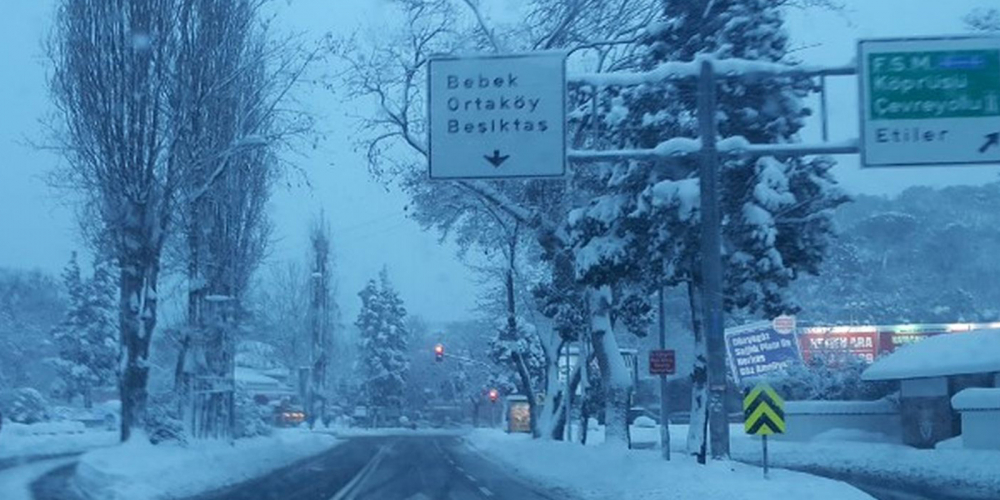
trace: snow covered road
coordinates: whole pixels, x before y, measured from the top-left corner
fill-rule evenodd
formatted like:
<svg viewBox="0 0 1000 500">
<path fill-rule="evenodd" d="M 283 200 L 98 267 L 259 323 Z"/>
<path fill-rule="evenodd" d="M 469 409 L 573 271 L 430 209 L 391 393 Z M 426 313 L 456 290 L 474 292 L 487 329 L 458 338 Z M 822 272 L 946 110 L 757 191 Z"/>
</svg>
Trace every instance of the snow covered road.
<svg viewBox="0 0 1000 500">
<path fill-rule="evenodd" d="M 546 491 L 525 484 L 497 465 L 474 455 L 453 433 L 440 435 L 426 434 L 355 437 L 330 452 L 236 487 L 200 496 L 193 500 L 300 500 L 421 499 L 488 500 L 499 499 L 538 500 L 571 499 L 564 492 Z"/>
</svg>

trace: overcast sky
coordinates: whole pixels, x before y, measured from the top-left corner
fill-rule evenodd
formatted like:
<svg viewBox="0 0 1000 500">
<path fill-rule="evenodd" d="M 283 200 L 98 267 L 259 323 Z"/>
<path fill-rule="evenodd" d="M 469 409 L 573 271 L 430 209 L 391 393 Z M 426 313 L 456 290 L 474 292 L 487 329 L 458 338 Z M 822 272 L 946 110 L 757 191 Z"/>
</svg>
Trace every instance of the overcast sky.
<svg viewBox="0 0 1000 500">
<path fill-rule="evenodd" d="M 338 96 L 318 91 L 305 96 L 313 111 L 319 114 L 330 139 L 301 163 L 310 174 L 313 190 L 302 187 L 283 188 L 274 195 L 272 215 L 278 229 L 271 262 L 291 259 L 302 260 L 306 257 L 306 233 L 313 217 L 322 209 L 327 212 L 333 231 L 340 289 L 339 300 L 347 321 L 352 322 L 358 309 L 357 291 L 386 264 L 410 311 L 436 323 L 469 317 L 476 298 L 475 281 L 449 244 L 440 245 L 436 234 L 425 233 L 402 212 L 407 198 L 370 179 L 361 156 L 354 152 L 350 140 L 352 122 L 345 117 Z M 50 25 L 52 2 L 39 0 L 5 0 L 0 23 L 0 174 L 0 267 L 37 268 L 58 273 L 73 250 L 81 247 L 71 211 L 45 183 L 42 176 L 58 163 L 58 157 L 26 145 L 25 140 L 42 140 L 40 121 L 50 110 L 45 81 L 46 71 L 41 45 Z M 789 12 L 789 27 L 800 59 L 819 64 L 842 64 L 853 59 L 858 38 L 963 33 L 961 18 L 974 7 L 990 5 L 982 0 L 848 0 L 845 14 L 814 10 Z M 836 173 L 846 189 L 857 193 L 894 194 L 909 186 L 985 182 L 996 179 L 1000 168 L 979 167 L 861 170 L 855 157 L 840 157 Z M 342 33 L 377 19 L 383 0 L 291 0 L 277 3 L 281 25 L 318 36 L 326 32 Z M 853 79 L 843 78 L 831 83 L 831 140 L 857 137 L 856 84 Z M 818 126 L 805 134 L 804 140 L 818 140 Z M 483 0 L 500 4 L 506 0 Z"/>
</svg>

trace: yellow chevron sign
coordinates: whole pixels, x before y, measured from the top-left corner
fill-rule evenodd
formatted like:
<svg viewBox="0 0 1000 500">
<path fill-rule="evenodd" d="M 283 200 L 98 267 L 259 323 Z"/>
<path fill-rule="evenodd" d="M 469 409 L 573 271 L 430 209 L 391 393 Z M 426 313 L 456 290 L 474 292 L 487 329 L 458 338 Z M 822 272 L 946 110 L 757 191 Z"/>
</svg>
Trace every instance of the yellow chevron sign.
<svg viewBox="0 0 1000 500">
<path fill-rule="evenodd" d="M 769 385 L 761 383 L 756 385 L 746 396 L 743 401 L 743 406 L 745 418 L 745 433 L 755 435 L 765 435 L 785 432 L 784 409 L 784 401 Z"/>
</svg>

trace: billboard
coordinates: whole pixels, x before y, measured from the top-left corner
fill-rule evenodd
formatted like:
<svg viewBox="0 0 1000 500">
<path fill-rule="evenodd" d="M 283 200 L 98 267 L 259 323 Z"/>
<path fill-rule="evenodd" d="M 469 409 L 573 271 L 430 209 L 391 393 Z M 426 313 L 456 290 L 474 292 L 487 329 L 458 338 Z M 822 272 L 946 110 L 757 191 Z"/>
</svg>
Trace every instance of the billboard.
<svg viewBox="0 0 1000 500">
<path fill-rule="evenodd" d="M 958 333 L 987 329 L 1000 329 L 1000 322 L 988 323 L 907 324 L 889 325 L 864 325 L 814 326 L 799 328 L 798 333 L 799 345 L 803 360 L 807 362 L 818 353 L 838 358 L 846 354 L 851 354 L 870 362 L 907 344 L 920 341 L 934 335 Z"/>
<path fill-rule="evenodd" d="M 822 355 L 833 359 L 846 355 L 852 355 L 859 357 L 868 362 L 873 362 L 880 352 L 880 334 L 875 326 L 852 326 L 850 327 L 821 327 L 807 328 L 798 336 L 803 360 L 808 363 L 814 355 Z"/>
<path fill-rule="evenodd" d="M 731 371 L 737 384 L 742 384 L 748 380 L 762 377 L 772 373 L 782 371 L 790 365 L 800 362 L 800 355 L 794 332 L 779 333 L 770 320 L 725 330 L 726 347 Z"/>
</svg>

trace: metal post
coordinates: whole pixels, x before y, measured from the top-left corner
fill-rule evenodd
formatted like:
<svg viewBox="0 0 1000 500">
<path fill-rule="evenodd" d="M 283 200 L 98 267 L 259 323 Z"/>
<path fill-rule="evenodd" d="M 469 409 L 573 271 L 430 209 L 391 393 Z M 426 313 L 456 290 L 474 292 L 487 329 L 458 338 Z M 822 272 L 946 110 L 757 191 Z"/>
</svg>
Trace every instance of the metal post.
<svg viewBox="0 0 1000 500">
<path fill-rule="evenodd" d="M 767 436 L 766 434 L 762 436 L 763 454 L 763 474 L 765 479 L 768 479 L 768 471 L 769 473 L 768 457 Z"/>
<path fill-rule="evenodd" d="M 565 371 L 566 375 L 565 384 L 564 410 L 565 414 L 565 423 L 564 427 L 565 431 L 565 442 L 572 442 L 571 415 L 571 411 L 572 399 L 571 388 L 570 351 L 570 343 L 566 343 L 565 359 L 566 367 Z"/>
<path fill-rule="evenodd" d="M 827 98 L 826 75 L 820 75 L 820 90 L 821 108 L 822 140 L 824 142 L 828 141 L 828 103 Z"/>
<path fill-rule="evenodd" d="M 670 451 L 669 417 L 668 396 L 666 374 L 660 374 L 660 413 L 661 453 L 664 459 L 670 461 Z M 665 311 L 665 299 L 662 285 L 658 290 L 659 314 L 659 350 L 666 350 Z"/>
<path fill-rule="evenodd" d="M 727 369 L 723 324 L 721 241 L 721 226 L 718 194 L 719 190 L 716 113 L 716 85 L 714 68 L 711 61 L 702 61 L 698 92 L 698 109 L 699 133 L 701 141 L 700 164 L 702 291 L 703 295 L 703 326 L 707 345 L 709 396 L 708 401 L 711 455 L 713 459 L 726 459 L 729 455 L 729 440 L 728 417 L 726 409 Z"/>
</svg>

